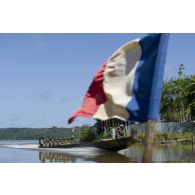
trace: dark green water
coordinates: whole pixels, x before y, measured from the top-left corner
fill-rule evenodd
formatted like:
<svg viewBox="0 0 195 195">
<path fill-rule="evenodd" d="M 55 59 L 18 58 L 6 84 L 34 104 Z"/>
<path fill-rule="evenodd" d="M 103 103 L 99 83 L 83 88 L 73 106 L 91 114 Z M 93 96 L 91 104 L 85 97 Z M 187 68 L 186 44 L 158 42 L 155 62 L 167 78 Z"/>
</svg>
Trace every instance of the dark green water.
<svg viewBox="0 0 195 195">
<path fill-rule="evenodd" d="M 38 148 L 38 141 L 33 141 L 23 140 L 21 141 L 0 141 L 0 163 L 54 163 L 58 162 L 71 163 L 96 163 L 94 162 L 103 163 L 138 163 L 142 161 L 143 151 L 143 144 L 136 144 L 127 149 L 116 152 L 110 152 L 94 148 L 83 148 L 61 149 L 42 149 L 41 152 Z M 192 144 L 186 145 L 175 144 L 169 145 L 163 145 L 155 144 L 153 151 L 153 157 L 152 161 L 156 163 L 174 162 L 175 163 L 195 163 L 195 146 L 191 145 Z"/>
</svg>

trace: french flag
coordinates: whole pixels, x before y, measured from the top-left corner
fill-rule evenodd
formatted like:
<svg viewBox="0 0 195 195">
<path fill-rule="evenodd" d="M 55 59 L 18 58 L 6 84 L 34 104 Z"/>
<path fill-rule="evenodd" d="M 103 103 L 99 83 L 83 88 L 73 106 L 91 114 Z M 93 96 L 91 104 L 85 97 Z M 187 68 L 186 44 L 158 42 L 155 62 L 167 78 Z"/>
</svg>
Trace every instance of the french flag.
<svg viewBox="0 0 195 195">
<path fill-rule="evenodd" d="M 119 48 L 101 67 L 94 77 L 92 82 L 86 94 L 82 105 L 72 116 L 68 121 L 69 124 L 73 122 L 75 118 L 79 116 L 84 117 L 91 117 L 102 120 L 107 120 L 113 118 L 117 118 L 126 121 L 135 121 L 144 122 L 150 120 L 159 120 L 159 111 L 164 69 L 167 48 L 169 35 L 167 34 L 159 34 L 150 34 L 143 38 L 131 41 Z"/>
</svg>

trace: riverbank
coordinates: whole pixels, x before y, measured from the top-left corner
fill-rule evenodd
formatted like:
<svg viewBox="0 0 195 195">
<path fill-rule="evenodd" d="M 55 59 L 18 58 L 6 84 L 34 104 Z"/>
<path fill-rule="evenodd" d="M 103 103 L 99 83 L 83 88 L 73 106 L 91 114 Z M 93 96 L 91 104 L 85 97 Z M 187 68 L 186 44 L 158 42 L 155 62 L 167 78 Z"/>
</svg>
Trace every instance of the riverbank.
<svg viewBox="0 0 195 195">
<path fill-rule="evenodd" d="M 195 143 L 195 132 L 191 131 L 185 131 L 181 132 L 160 132 L 156 133 L 154 141 L 155 144 L 166 145 L 194 145 Z M 137 136 L 137 141 L 140 143 L 144 144 L 144 140 L 145 134 L 143 133 L 138 133 Z"/>
<path fill-rule="evenodd" d="M 192 139 L 188 139 L 190 140 L 185 139 L 181 140 L 167 140 L 157 141 L 157 143 L 162 144 L 195 144 L 195 139 L 194 138 Z"/>
</svg>

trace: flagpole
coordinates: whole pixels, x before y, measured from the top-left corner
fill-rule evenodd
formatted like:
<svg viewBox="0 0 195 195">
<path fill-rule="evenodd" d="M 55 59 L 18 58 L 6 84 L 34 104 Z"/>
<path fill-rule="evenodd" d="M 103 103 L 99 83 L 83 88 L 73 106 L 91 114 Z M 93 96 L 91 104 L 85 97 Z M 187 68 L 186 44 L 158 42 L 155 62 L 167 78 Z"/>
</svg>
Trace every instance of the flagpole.
<svg viewBox="0 0 195 195">
<path fill-rule="evenodd" d="M 148 120 L 146 124 L 145 136 L 144 143 L 143 161 L 143 162 L 148 163 L 152 162 L 153 147 L 155 134 L 156 130 L 156 122 L 151 120 Z"/>
</svg>

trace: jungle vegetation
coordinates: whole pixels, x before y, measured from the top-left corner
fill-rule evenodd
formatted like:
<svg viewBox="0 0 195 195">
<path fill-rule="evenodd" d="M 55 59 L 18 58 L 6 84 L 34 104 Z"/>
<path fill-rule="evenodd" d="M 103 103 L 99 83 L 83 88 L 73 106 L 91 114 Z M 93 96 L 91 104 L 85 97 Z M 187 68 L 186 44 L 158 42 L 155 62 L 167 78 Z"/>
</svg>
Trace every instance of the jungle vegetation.
<svg viewBox="0 0 195 195">
<path fill-rule="evenodd" d="M 72 132 L 72 129 L 70 128 L 63 128 L 54 127 L 50 128 L 12 128 L 1 128 L 0 131 L 0 140 L 37 140 L 43 136 L 48 138 L 52 137 L 55 138 L 66 137 L 71 136 Z"/>
<path fill-rule="evenodd" d="M 166 121 L 184 122 L 189 121 L 194 121 L 195 119 L 195 73 L 190 76 L 186 76 L 184 73 L 185 68 L 183 64 L 181 64 L 178 71 L 178 76 L 170 79 L 171 80 L 165 81 L 164 80 L 161 101 L 161 106 L 160 108 L 161 120 Z"/>
</svg>

